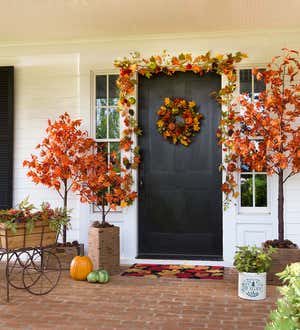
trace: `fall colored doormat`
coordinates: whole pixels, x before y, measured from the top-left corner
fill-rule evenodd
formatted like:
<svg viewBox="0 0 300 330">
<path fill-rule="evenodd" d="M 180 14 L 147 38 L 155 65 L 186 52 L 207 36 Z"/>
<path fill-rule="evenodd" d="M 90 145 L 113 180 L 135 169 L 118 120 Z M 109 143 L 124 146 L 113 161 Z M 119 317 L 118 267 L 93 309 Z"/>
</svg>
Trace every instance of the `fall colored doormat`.
<svg viewBox="0 0 300 330">
<path fill-rule="evenodd" d="M 143 276 L 152 277 L 160 277 L 179 278 L 202 279 L 209 279 L 218 280 L 223 279 L 224 267 L 220 266 L 203 266 L 181 265 L 171 265 L 149 264 L 135 264 L 121 274 L 122 276 L 145 277 Z"/>
</svg>

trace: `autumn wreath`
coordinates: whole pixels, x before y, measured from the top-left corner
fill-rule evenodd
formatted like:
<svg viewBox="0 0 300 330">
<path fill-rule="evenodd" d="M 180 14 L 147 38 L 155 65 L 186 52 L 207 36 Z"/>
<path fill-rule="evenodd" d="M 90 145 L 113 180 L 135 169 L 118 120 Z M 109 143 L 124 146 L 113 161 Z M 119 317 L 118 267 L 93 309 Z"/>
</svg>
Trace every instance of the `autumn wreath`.
<svg viewBox="0 0 300 330">
<path fill-rule="evenodd" d="M 181 143 L 182 145 L 187 146 L 192 142 L 191 137 L 195 135 L 200 129 L 200 120 L 203 116 L 195 110 L 196 103 L 193 101 L 188 101 L 182 98 L 165 98 L 164 103 L 157 112 L 158 117 L 157 126 L 159 132 L 164 138 L 169 140 L 173 142 L 173 144 Z"/>
</svg>

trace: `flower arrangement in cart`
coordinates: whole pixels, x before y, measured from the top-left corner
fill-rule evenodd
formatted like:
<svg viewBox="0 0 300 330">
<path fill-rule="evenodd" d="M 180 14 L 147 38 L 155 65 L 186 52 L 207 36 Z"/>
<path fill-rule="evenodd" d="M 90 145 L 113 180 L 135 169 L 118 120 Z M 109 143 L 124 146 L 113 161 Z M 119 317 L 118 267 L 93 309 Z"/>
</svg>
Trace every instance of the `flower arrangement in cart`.
<svg viewBox="0 0 300 330">
<path fill-rule="evenodd" d="M 27 197 L 22 201 L 21 201 L 17 207 L 5 210 L 0 210 L 0 226 L 6 229 L 10 230 L 14 233 L 16 232 L 18 224 L 24 224 L 28 232 L 31 232 L 37 222 L 42 221 L 47 221 L 51 230 L 59 232 L 64 225 L 68 226 L 69 222 L 69 218 L 67 212 L 62 208 L 52 208 L 48 202 L 43 202 L 40 207 L 39 211 L 33 204 L 29 203 L 29 197 Z"/>
<path fill-rule="evenodd" d="M 161 106 L 157 112 L 158 117 L 157 126 L 158 132 L 166 139 L 170 141 L 174 144 L 180 143 L 185 146 L 187 146 L 192 142 L 191 137 L 197 134 L 200 130 L 200 120 L 203 116 L 195 110 L 196 103 L 193 101 L 188 101 L 182 98 L 170 98 L 166 97 L 164 101 L 164 105 Z"/>
</svg>

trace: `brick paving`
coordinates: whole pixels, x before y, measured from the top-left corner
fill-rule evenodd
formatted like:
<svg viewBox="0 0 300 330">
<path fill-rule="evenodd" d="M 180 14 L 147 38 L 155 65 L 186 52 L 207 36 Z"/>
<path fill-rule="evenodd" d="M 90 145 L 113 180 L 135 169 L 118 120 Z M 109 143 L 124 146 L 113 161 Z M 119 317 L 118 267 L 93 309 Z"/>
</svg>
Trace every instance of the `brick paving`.
<svg viewBox="0 0 300 330">
<path fill-rule="evenodd" d="M 11 301 L 8 305 L 4 300 L 5 294 L 2 278 L 0 290 L 0 329 L 75 329 L 120 329 L 133 330 L 137 329 L 174 330 L 263 330 L 271 309 L 274 307 L 278 294 L 275 286 L 268 286 L 268 297 L 266 301 L 255 302 L 242 300 L 237 297 L 237 290 L 236 275 L 226 269 L 224 281 L 209 280 L 137 278 L 117 276 L 113 276 L 108 284 L 104 285 L 73 281 L 68 277 L 68 272 L 64 272 L 61 280 L 57 288 L 46 296 L 33 296 L 22 290 L 11 289 Z"/>
</svg>

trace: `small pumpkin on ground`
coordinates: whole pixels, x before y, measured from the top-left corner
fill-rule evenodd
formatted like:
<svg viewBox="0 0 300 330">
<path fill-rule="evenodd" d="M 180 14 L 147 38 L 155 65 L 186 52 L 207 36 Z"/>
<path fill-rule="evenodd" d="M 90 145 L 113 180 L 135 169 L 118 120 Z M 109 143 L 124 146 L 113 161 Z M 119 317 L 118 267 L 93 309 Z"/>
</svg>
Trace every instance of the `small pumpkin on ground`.
<svg viewBox="0 0 300 330">
<path fill-rule="evenodd" d="M 87 279 L 88 282 L 92 283 L 96 283 L 96 282 L 104 284 L 108 282 L 109 282 L 109 275 L 107 271 L 99 269 L 99 270 L 94 271 L 88 274 Z"/>
<path fill-rule="evenodd" d="M 86 280 L 88 275 L 92 272 L 93 268 L 93 265 L 91 259 L 87 256 L 77 256 L 75 257 L 74 257 L 71 263 L 70 270 L 70 276 L 75 280 Z"/>
<path fill-rule="evenodd" d="M 94 272 L 89 273 L 87 277 L 87 281 L 91 283 L 95 283 L 98 282 L 98 272 L 96 271 L 92 271 Z"/>
<path fill-rule="evenodd" d="M 109 275 L 107 271 L 105 270 L 97 270 L 98 276 L 98 282 L 100 283 L 104 283 L 102 284 L 109 282 Z"/>
</svg>

